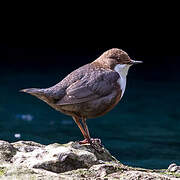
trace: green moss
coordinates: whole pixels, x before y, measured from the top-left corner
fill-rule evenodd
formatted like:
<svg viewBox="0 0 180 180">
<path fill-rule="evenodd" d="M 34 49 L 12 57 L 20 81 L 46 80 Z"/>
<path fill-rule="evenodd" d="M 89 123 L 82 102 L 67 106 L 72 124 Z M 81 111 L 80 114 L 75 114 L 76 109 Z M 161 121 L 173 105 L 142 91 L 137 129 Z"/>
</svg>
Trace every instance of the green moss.
<svg viewBox="0 0 180 180">
<path fill-rule="evenodd" d="M 163 171 L 161 172 L 160 173 L 160 174 L 173 176 L 173 177 L 180 178 L 180 173 L 172 172 L 167 171 Z"/>
<path fill-rule="evenodd" d="M 0 167 L 0 176 L 3 176 L 5 174 L 6 170 L 4 167 Z"/>
<path fill-rule="evenodd" d="M 63 175 L 64 175 L 68 177 L 69 175 L 69 179 L 71 177 L 78 178 L 93 177 L 95 177 L 96 173 L 95 175 L 94 172 L 92 172 L 87 169 L 76 169 L 78 170 L 74 170 L 63 173 L 60 174 Z"/>
</svg>

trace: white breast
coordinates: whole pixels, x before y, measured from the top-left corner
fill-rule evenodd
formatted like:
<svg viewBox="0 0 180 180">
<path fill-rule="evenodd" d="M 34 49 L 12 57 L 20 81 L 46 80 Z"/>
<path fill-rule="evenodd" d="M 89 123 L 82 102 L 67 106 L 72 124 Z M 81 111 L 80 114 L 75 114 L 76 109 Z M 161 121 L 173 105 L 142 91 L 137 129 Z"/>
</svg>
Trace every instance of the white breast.
<svg viewBox="0 0 180 180">
<path fill-rule="evenodd" d="M 122 91 L 122 92 L 121 99 L 125 91 L 126 85 L 126 79 L 128 72 L 128 71 L 130 67 L 130 65 L 123 64 L 119 64 L 117 65 L 116 65 L 114 69 L 120 76 L 120 78 L 118 80 L 118 84 L 119 84 Z"/>
</svg>

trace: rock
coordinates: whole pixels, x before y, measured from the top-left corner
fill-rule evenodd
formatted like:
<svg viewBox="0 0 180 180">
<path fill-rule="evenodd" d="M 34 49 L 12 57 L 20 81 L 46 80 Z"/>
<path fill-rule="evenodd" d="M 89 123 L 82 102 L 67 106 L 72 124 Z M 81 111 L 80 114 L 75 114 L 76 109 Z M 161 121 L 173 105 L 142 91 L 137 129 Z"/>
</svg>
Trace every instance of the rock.
<svg viewBox="0 0 180 180">
<path fill-rule="evenodd" d="M 178 166 L 174 163 L 170 165 L 169 166 L 167 170 L 167 172 L 174 173 L 175 176 L 176 174 L 177 178 L 178 176 L 180 180 L 180 166 Z"/>
<path fill-rule="evenodd" d="M 178 170 L 178 166 L 175 166 L 171 168 L 170 171 L 171 172 L 176 172 Z"/>
<path fill-rule="evenodd" d="M 138 168 L 134 168 L 126 166 L 122 164 L 108 152 L 108 150 L 102 147 L 97 144 L 93 147 L 98 147 L 98 151 L 89 144 L 81 145 L 77 142 L 70 142 L 67 144 L 58 144 L 58 143 L 47 145 L 42 145 L 38 143 L 30 141 L 20 141 L 12 143 L 9 143 L 5 141 L 0 141 L 0 179 L 16 179 L 20 180 L 29 179 L 43 179 L 47 180 L 52 179 L 66 179 L 73 179 L 77 180 L 82 179 L 95 179 L 99 180 L 104 179 L 108 180 L 115 179 L 123 179 L 127 180 L 132 179 L 164 179 L 168 180 L 174 178 L 173 174 L 169 174 L 164 171 L 150 170 Z M 171 166 L 172 168 L 177 166 Z"/>
<path fill-rule="evenodd" d="M 168 171 L 173 172 L 175 172 L 177 170 L 177 166 L 174 162 L 173 164 L 170 164 L 168 168 Z"/>
<path fill-rule="evenodd" d="M 4 162 L 5 161 L 10 161 L 12 157 L 16 154 L 16 149 L 13 147 L 14 146 L 9 143 L 5 141 L 0 141 L 0 163 Z"/>
<path fill-rule="evenodd" d="M 21 152 L 31 152 L 35 150 L 36 149 L 42 148 L 45 147 L 45 146 L 35 142 L 31 141 L 17 141 L 19 142 L 11 143 L 13 147 L 17 150 Z"/>
<path fill-rule="evenodd" d="M 26 142 L 16 142 L 18 143 L 13 143 L 14 147 L 18 147 L 18 153 L 10 160 L 17 166 L 24 166 L 33 168 L 42 169 L 57 173 L 60 173 L 77 169 L 82 168 L 89 168 L 94 165 L 99 163 L 99 160 L 105 161 L 109 161 L 113 160 L 113 157 L 109 154 L 110 153 L 106 150 L 104 148 L 102 153 L 97 153 L 90 145 L 82 146 L 77 143 L 70 142 L 70 143 L 64 145 L 58 144 L 54 144 L 46 146 L 43 146 L 38 144 Z"/>
<path fill-rule="evenodd" d="M 162 174 L 152 173 L 143 172 L 135 171 L 128 171 L 122 174 L 118 172 L 113 174 L 111 174 L 111 176 L 107 179 L 109 180 L 120 179 L 120 178 L 124 180 L 168 180 L 172 179 L 167 177 L 160 175 Z"/>
</svg>

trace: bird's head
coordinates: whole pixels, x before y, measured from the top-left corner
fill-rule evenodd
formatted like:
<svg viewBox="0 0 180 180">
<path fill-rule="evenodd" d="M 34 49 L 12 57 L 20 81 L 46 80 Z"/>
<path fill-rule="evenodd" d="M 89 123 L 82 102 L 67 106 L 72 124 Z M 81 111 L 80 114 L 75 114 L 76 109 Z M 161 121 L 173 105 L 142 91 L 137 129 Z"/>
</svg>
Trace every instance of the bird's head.
<svg viewBox="0 0 180 180">
<path fill-rule="evenodd" d="M 117 48 L 113 48 L 113 49 L 108 50 L 101 55 L 97 60 L 99 62 L 103 65 L 111 69 L 113 69 L 118 65 L 122 65 L 122 67 L 129 67 L 135 64 L 143 63 L 141 62 L 143 61 L 136 61 L 131 59 L 126 52 L 122 50 Z"/>
</svg>

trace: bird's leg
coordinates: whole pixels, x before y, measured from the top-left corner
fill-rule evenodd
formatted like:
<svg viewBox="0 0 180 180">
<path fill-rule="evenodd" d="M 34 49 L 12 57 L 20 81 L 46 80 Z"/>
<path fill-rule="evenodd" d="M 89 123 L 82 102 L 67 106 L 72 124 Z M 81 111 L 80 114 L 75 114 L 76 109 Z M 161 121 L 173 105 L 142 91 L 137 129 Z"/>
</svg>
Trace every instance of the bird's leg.
<svg viewBox="0 0 180 180">
<path fill-rule="evenodd" d="M 88 127 L 86 123 L 86 118 L 82 118 L 82 121 L 84 129 L 87 135 L 87 139 L 83 140 L 85 141 L 85 140 L 89 143 L 91 143 L 90 133 L 89 132 Z"/>
<path fill-rule="evenodd" d="M 86 120 L 87 119 L 83 118 L 82 119 L 83 126 L 88 137 L 87 141 L 88 139 L 89 141 L 87 142 L 91 143 L 95 142 L 99 142 L 101 145 L 101 140 L 96 138 L 97 139 L 90 138 L 90 135 L 87 124 L 86 125 Z"/>
<path fill-rule="evenodd" d="M 90 135 L 87 124 L 86 123 L 86 119 L 84 118 L 82 118 L 82 121 L 85 131 L 89 138 L 90 138 Z"/>
<path fill-rule="evenodd" d="M 73 117 L 73 118 L 76 123 L 81 131 L 81 132 L 83 135 L 85 139 L 85 140 L 79 142 L 80 144 L 84 144 L 88 143 L 87 140 L 88 138 L 88 134 L 87 136 L 86 132 L 83 128 L 79 120 L 80 119 L 74 116 Z"/>
<path fill-rule="evenodd" d="M 74 116 L 73 118 L 76 123 L 81 131 L 85 139 L 84 140 L 79 142 L 79 144 L 87 144 L 87 143 L 91 144 L 92 147 L 99 152 L 103 151 L 102 150 L 101 147 L 102 149 L 101 140 L 99 139 L 91 139 L 90 136 L 88 128 L 86 123 L 86 119 L 84 118 L 82 118 L 83 128 L 79 120 L 79 118 Z"/>
<path fill-rule="evenodd" d="M 102 151 L 103 153 L 102 147 L 101 140 L 96 138 L 97 139 L 90 138 L 90 135 L 87 124 L 86 123 L 86 118 L 82 118 L 82 123 L 85 131 L 88 137 L 88 138 L 84 140 L 84 142 L 89 143 L 90 143 L 93 148 L 97 151 L 101 153 Z"/>
</svg>

